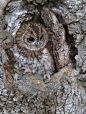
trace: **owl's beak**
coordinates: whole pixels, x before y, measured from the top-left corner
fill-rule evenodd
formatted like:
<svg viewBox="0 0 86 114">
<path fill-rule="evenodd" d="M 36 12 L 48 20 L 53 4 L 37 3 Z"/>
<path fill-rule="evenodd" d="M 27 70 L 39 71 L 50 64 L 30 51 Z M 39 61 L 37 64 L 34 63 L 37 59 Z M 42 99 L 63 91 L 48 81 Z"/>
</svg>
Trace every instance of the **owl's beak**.
<svg viewBox="0 0 86 114">
<path fill-rule="evenodd" d="M 39 46 L 39 42 L 38 41 L 37 46 Z"/>
</svg>

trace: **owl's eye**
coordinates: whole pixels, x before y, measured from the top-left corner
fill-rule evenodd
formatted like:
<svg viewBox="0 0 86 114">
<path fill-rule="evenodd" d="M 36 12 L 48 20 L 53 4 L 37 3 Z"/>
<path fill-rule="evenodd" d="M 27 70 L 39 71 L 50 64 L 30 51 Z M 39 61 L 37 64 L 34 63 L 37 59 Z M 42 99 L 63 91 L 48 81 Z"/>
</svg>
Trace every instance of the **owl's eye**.
<svg viewBox="0 0 86 114">
<path fill-rule="evenodd" d="M 31 37 L 26 40 L 29 42 L 34 42 L 36 40 L 32 37 Z"/>
<path fill-rule="evenodd" d="M 43 40 L 44 36 L 43 38 L 43 34 L 40 38 L 40 40 Z"/>
</svg>

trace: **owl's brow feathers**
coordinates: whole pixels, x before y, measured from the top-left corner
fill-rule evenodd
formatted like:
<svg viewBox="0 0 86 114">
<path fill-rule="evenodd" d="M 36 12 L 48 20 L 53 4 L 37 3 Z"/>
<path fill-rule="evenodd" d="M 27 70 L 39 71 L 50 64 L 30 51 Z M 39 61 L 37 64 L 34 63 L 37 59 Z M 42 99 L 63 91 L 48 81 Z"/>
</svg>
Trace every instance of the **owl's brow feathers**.
<svg viewBox="0 0 86 114">
<path fill-rule="evenodd" d="M 35 25 L 35 27 L 32 23 L 30 26 L 37 35 L 39 34 L 39 27 Z"/>
</svg>

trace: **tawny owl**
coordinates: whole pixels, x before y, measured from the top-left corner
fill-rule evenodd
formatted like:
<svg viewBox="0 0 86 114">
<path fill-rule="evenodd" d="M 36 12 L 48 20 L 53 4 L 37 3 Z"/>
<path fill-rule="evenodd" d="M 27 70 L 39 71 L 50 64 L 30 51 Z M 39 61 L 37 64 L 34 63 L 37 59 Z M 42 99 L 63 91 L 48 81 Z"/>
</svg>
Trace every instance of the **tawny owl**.
<svg viewBox="0 0 86 114">
<path fill-rule="evenodd" d="M 52 45 L 47 32 L 44 26 L 38 23 L 27 23 L 29 24 L 25 24 L 20 27 L 16 34 L 16 35 L 15 39 L 16 43 L 14 46 L 14 57 L 15 57 L 17 62 L 19 63 L 19 67 L 25 69 L 24 73 L 29 72 L 29 74 L 31 74 L 37 76 L 44 76 L 44 80 L 45 80 L 47 76 L 48 77 L 50 82 L 50 75 L 52 75 L 53 74 L 55 69 L 54 62 L 52 54 Z"/>
</svg>

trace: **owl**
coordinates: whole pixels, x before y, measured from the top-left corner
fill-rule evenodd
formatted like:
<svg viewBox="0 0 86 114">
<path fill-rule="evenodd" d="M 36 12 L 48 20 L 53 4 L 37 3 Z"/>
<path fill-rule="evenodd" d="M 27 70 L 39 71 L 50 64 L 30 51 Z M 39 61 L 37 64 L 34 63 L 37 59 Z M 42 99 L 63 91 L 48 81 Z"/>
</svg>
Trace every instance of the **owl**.
<svg viewBox="0 0 86 114">
<path fill-rule="evenodd" d="M 44 6 L 41 12 L 41 19 L 43 20 L 43 24 L 45 24 L 45 28 L 42 24 L 35 22 L 31 22 L 24 24 L 23 23 L 17 31 L 15 38 L 12 37 L 12 36 L 5 32 L 2 39 L 2 48 L 5 57 L 3 59 L 3 66 L 4 70 L 6 70 L 5 74 L 6 76 L 6 81 L 10 83 L 9 80 L 10 79 L 14 80 L 14 77 L 16 77 L 15 72 L 15 65 L 16 67 L 15 63 L 17 62 L 20 70 L 22 69 L 26 69 L 25 70 L 23 73 L 23 74 L 28 73 L 35 76 L 44 76 L 44 81 L 48 76 L 49 82 L 50 80 L 50 76 L 56 72 L 57 71 L 58 71 L 65 66 L 67 66 L 70 62 L 70 50 L 66 40 L 64 27 L 63 26 L 58 20 L 56 16 L 49 8 L 45 7 Z M 6 56 L 6 60 L 5 58 Z M 13 81 L 12 82 L 13 84 Z"/>
<path fill-rule="evenodd" d="M 36 76 L 44 76 L 44 81 L 47 77 L 48 78 L 50 82 L 50 76 L 54 73 L 55 69 L 55 68 L 52 52 L 52 44 L 48 34 L 47 31 L 44 26 L 38 23 L 33 23 L 29 22 L 28 24 L 23 24 L 18 30 L 16 34 L 15 41 L 16 42 L 14 46 L 14 56 L 19 65 L 19 68 L 25 69 L 24 74 L 28 72 L 30 74 Z"/>
</svg>

